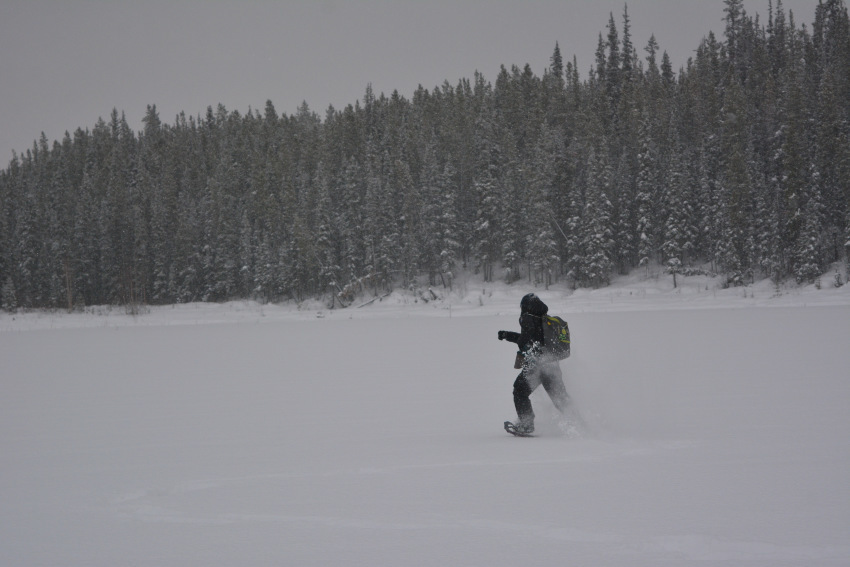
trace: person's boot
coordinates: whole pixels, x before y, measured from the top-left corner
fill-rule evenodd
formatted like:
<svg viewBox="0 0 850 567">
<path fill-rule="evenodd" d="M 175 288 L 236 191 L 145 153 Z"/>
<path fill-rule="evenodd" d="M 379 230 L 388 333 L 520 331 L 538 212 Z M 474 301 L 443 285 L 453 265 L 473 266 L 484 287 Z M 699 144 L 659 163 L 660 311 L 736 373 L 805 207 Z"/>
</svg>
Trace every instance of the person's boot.
<svg viewBox="0 0 850 567">
<path fill-rule="evenodd" d="M 521 418 L 516 425 L 516 428 L 519 433 L 527 435 L 533 433 L 535 429 L 534 426 L 534 422 L 533 418 Z"/>
</svg>

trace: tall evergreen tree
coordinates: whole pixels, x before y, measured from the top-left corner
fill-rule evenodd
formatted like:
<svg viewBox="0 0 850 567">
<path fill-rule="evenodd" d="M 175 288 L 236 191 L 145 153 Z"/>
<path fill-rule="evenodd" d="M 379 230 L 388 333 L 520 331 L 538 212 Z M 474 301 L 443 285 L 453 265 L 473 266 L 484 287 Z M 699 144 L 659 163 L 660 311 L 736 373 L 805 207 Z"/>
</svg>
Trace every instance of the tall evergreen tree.
<svg viewBox="0 0 850 567">
<path fill-rule="evenodd" d="M 551 202 L 551 196 L 554 192 L 556 180 L 555 164 L 561 155 L 557 138 L 554 133 L 544 124 L 535 152 L 529 188 L 530 203 L 527 209 L 529 214 L 527 246 L 528 258 L 535 283 L 543 283 L 546 288 L 553 282 L 560 261 L 554 226 L 553 228 L 554 217 Z"/>
<path fill-rule="evenodd" d="M 582 236 L 578 253 L 582 258 L 579 264 L 580 271 L 574 275 L 577 281 L 589 286 L 596 287 L 610 283 L 610 277 L 613 265 L 612 257 L 613 236 L 610 223 L 612 206 L 607 194 L 611 175 L 604 152 L 591 150 L 587 185 L 586 200 L 582 217 Z"/>
<path fill-rule="evenodd" d="M 660 228 L 658 224 L 658 205 L 660 190 L 658 156 L 658 148 L 655 141 L 651 136 L 651 125 L 649 117 L 645 115 L 642 121 L 639 134 L 640 144 L 640 152 L 638 157 L 639 168 L 636 187 L 637 215 L 637 234 L 639 266 L 644 266 L 648 271 L 650 262 L 655 260 L 659 247 L 658 236 Z"/>
</svg>

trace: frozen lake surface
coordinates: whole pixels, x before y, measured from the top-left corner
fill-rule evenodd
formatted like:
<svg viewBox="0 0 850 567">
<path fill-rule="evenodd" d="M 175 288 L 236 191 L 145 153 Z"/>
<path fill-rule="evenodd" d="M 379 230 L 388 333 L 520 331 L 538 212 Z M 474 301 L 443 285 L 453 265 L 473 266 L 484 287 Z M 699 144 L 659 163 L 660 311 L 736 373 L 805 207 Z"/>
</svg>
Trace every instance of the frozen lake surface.
<svg viewBox="0 0 850 567">
<path fill-rule="evenodd" d="M 120 314 L 0 314 L 0 566 L 435 565 L 623 565 L 847 566 L 850 560 L 850 327 L 850 288 L 772 297 L 770 289 L 669 291 L 629 286 L 595 292 L 537 291 L 553 312 L 569 320 L 574 355 L 562 363 L 567 388 L 588 426 L 565 435 L 542 388 L 533 395 L 540 436 L 528 440 L 510 437 L 501 423 L 515 416 L 511 399 L 513 345 L 495 340 L 499 329 L 516 330 L 521 286 L 500 287 L 424 304 L 393 296 L 364 308 L 335 311 L 244 303 L 157 308 L 137 317 Z"/>
</svg>

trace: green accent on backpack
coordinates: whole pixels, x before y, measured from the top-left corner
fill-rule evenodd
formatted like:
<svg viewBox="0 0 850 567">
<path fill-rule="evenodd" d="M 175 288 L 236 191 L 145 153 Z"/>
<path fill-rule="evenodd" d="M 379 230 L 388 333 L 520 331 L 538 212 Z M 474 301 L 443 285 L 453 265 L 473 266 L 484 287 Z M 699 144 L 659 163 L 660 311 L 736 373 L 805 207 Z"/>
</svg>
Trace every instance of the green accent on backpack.
<svg viewBox="0 0 850 567">
<path fill-rule="evenodd" d="M 542 319 L 544 339 L 544 355 L 557 360 L 562 360 L 570 357 L 570 334 L 567 322 L 557 316 L 544 315 Z"/>
</svg>

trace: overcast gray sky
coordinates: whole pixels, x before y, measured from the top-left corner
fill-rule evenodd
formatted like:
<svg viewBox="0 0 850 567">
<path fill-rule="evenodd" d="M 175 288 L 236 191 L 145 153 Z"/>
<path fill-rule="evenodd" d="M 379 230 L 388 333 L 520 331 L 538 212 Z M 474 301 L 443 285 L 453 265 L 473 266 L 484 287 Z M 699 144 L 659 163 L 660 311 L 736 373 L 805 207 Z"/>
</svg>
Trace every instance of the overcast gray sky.
<svg viewBox="0 0 850 567">
<path fill-rule="evenodd" d="M 472 77 L 476 69 L 493 83 L 501 65 L 528 64 L 541 76 L 558 41 L 565 60 L 576 54 L 583 79 L 590 68 L 598 39 L 613 12 L 621 37 L 623 8 L 627 2 L 634 44 L 641 54 L 652 33 L 679 69 L 710 29 L 722 36 L 723 0 L 427 0 L 239 0 L 0 0 L 0 167 L 6 167 L 14 149 L 22 154 L 43 131 L 52 142 L 78 127 L 91 128 L 100 116 L 107 120 L 113 107 L 125 112 L 131 126 L 138 130 L 147 105 L 156 104 L 162 120 L 171 123 L 181 110 L 190 115 L 203 114 L 207 106 L 223 103 L 229 110 L 263 109 L 269 99 L 280 113 L 293 114 L 303 100 L 322 116 L 330 104 L 339 109 L 361 98 L 370 82 L 376 94 L 397 91 L 408 99 L 420 83 L 427 88 Z M 784 9 L 794 11 L 796 24 L 812 22 L 817 0 L 783 0 Z M 767 22 L 768 0 L 745 0 L 745 10 Z"/>
</svg>

